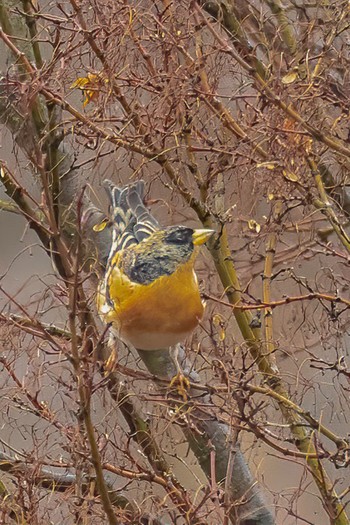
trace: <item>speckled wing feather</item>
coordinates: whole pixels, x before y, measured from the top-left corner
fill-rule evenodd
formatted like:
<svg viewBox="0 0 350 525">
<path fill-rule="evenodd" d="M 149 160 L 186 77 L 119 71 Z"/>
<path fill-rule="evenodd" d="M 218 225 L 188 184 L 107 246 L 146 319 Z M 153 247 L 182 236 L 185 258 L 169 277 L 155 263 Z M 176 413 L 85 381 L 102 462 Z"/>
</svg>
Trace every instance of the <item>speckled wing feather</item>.
<svg viewBox="0 0 350 525">
<path fill-rule="evenodd" d="M 110 180 L 105 180 L 104 183 L 110 202 L 110 212 L 112 221 L 113 233 L 112 245 L 110 253 L 112 258 L 115 253 L 132 245 L 137 244 L 146 238 L 161 227 L 143 203 L 144 189 L 144 182 L 140 181 L 121 188 L 117 187 Z"/>
<path fill-rule="evenodd" d="M 133 229 L 136 223 L 136 221 L 129 206 L 127 199 L 127 195 L 130 190 L 130 186 L 122 188 L 117 187 L 110 180 L 105 180 L 104 184 L 110 203 L 110 212 L 112 223 L 113 232 L 112 237 L 112 242 L 109 260 L 113 257 L 115 253 L 126 247 L 137 243 L 136 237 L 134 236 Z M 135 190 L 143 193 L 143 183 L 135 183 L 139 186 Z"/>
<path fill-rule="evenodd" d="M 160 228 L 159 224 L 149 211 L 145 206 L 142 201 L 143 193 L 139 192 L 137 187 L 131 187 L 127 195 L 127 201 L 134 217 L 136 219 L 136 223 L 133 228 L 134 234 L 138 242 L 140 242 L 149 237 L 153 233 Z"/>
<path fill-rule="evenodd" d="M 144 182 L 140 181 L 121 188 L 115 185 L 109 180 L 105 180 L 104 185 L 107 192 L 110 203 L 110 214 L 113 230 L 111 247 L 107 263 L 104 283 L 101 289 L 106 298 L 106 302 L 109 306 L 113 305 L 109 293 L 108 281 L 113 270 L 118 260 L 119 254 L 126 249 L 136 245 L 143 240 L 147 238 L 155 231 L 159 229 L 159 224 L 143 203 L 144 187 Z"/>
</svg>

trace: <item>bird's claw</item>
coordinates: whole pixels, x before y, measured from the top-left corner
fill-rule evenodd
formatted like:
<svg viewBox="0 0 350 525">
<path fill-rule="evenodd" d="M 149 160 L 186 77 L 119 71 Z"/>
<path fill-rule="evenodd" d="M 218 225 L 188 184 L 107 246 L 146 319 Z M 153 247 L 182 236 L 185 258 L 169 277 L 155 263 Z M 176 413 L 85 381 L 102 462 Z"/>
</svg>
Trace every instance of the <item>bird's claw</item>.
<svg viewBox="0 0 350 525">
<path fill-rule="evenodd" d="M 190 382 L 186 376 L 183 373 L 179 372 L 171 379 L 169 387 L 171 390 L 174 386 L 175 387 L 178 394 L 186 402 L 188 399 L 188 391 L 190 387 Z"/>
</svg>

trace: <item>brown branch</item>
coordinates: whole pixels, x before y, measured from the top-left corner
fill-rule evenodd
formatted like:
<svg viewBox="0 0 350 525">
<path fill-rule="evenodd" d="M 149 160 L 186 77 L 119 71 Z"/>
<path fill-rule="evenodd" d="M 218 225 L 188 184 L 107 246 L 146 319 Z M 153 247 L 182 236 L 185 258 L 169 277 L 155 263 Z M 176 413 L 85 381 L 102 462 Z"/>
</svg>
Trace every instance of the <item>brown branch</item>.
<svg viewBox="0 0 350 525">
<path fill-rule="evenodd" d="M 236 3 L 231 1 L 232 6 L 228 1 L 211 1 L 201 0 L 199 3 L 203 9 L 223 26 L 230 36 L 231 39 L 239 50 L 247 62 L 251 64 L 256 68 L 260 75 L 264 78 L 268 75 L 268 71 L 264 64 L 257 58 L 252 45 L 252 34 L 248 37 L 245 31 L 242 23 L 237 17 L 235 13 Z M 253 35 L 255 41 L 258 34 L 259 36 L 259 28 L 258 26 L 254 28 Z"/>
<path fill-rule="evenodd" d="M 25 461 L 16 459 L 4 452 L 0 452 L 0 471 L 5 472 L 16 477 L 28 478 L 37 486 L 53 492 L 59 492 L 63 493 L 73 488 L 77 482 L 77 478 L 75 474 L 66 472 L 64 473 L 57 472 L 50 468 L 42 466 L 39 469 L 38 465 L 30 465 L 28 457 Z M 133 504 L 117 490 L 113 489 L 112 485 L 108 485 L 108 490 L 114 506 L 127 510 L 136 512 Z M 82 482 L 83 494 L 88 494 L 90 490 L 91 480 L 85 477 Z"/>
<path fill-rule="evenodd" d="M 310 426 L 313 429 L 318 431 L 334 443 L 338 447 L 339 451 L 349 450 L 349 442 L 345 439 L 337 435 L 332 431 L 326 427 L 309 413 L 292 401 L 286 396 L 270 388 L 256 386 L 246 383 L 243 387 L 253 393 L 257 393 L 264 394 L 274 399 L 292 410 L 296 414 L 300 415 Z M 314 454 L 313 458 L 318 458 L 317 451 L 316 452 L 312 446 L 308 449 L 304 450 L 307 458 L 309 454 Z M 323 483 L 327 483 L 325 479 Z M 320 471 L 318 475 L 321 475 Z"/>
<path fill-rule="evenodd" d="M 317 129 L 304 119 L 298 112 L 290 101 L 285 102 L 269 87 L 268 82 L 259 74 L 255 68 L 250 65 L 243 59 L 239 55 L 219 33 L 215 29 L 208 21 L 205 15 L 197 2 L 193 2 L 194 8 L 200 15 L 202 20 L 207 26 L 209 30 L 221 46 L 222 52 L 229 54 L 236 62 L 240 64 L 245 71 L 254 79 L 256 88 L 270 100 L 275 105 L 295 121 L 299 123 L 316 140 L 326 145 L 331 149 L 347 157 L 350 157 L 350 149 L 337 139 Z"/>
<path fill-rule="evenodd" d="M 289 296 L 279 300 L 267 302 L 262 301 L 257 303 L 241 304 L 233 304 L 214 297 L 208 294 L 203 294 L 205 298 L 211 300 L 229 308 L 235 310 L 252 310 L 273 309 L 277 307 L 289 304 L 295 302 L 314 300 L 314 299 L 323 300 L 334 303 L 340 303 L 344 304 L 348 307 L 350 307 L 350 301 L 341 296 L 322 293 L 316 292 L 312 292 L 307 294 L 298 296 Z"/>
<path fill-rule="evenodd" d="M 350 239 L 337 216 L 328 197 L 327 193 L 325 189 L 321 174 L 316 162 L 311 153 L 306 153 L 306 159 L 311 171 L 312 176 L 313 175 L 320 200 L 314 199 L 313 203 L 328 219 L 333 228 L 333 229 L 340 241 L 350 255 Z"/>
<path fill-rule="evenodd" d="M 199 391 L 213 394 L 232 393 L 232 388 L 241 389 L 245 390 L 253 394 L 256 393 L 265 395 L 272 398 L 281 403 L 283 403 L 299 415 L 309 424 L 311 428 L 317 431 L 331 441 L 337 446 L 339 453 L 346 454 L 350 448 L 349 440 L 336 434 L 308 412 L 288 397 L 278 393 L 274 389 L 266 387 L 261 387 L 248 382 L 235 382 L 235 381 L 228 386 L 218 386 L 210 384 L 190 383 L 191 387 Z M 319 458 L 318 452 L 312 452 L 309 450 L 305 452 L 299 450 L 299 452 L 295 451 L 291 451 L 290 455 L 307 459 L 308 457 L 316 459 Z"/>
<path fill-rule="evenodd" d="M 0 312 L 0 320 L 6 324 L 10 323 L 17 327 L 34 336 L 47 340 L 47 335 L 64 339 L 68 341 L 71 340 L 71 336 L 70 332 L 54 325 L 45 323 L 39 322 L 37 318 L 26 317 L 21 315 L 11 314 L 7 315 Z"/>
</svg>

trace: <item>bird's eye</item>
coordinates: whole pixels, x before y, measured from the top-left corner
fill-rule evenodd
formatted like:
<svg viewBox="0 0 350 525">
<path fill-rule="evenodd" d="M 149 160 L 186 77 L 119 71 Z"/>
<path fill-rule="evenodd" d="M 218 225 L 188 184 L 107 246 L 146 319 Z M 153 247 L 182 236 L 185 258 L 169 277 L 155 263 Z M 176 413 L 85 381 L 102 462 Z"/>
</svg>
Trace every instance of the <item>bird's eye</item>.
<svg viewBox="0 0 350 525">
<path fill-rule="evenodd" d="M 180 229 L 169 232 L 166 237 L 166 242 L 170 244 L 187 244 L 192 242 L 192 236 L 193 232 L 194 231 L 189 228 L 182 228 L 184 229 Z"/>
</svg>

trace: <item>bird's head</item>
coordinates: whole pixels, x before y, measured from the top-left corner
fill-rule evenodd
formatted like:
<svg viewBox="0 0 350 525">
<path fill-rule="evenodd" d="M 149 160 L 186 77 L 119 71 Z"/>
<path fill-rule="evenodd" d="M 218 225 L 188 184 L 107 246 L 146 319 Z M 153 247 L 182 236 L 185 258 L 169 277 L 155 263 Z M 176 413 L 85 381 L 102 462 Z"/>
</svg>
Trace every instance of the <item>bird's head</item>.
<svg viewBox="0 0 350 525">
<path fill-rule="evenodd" d="M 215 230 L 205 229 L 194 229 L 182 226 L 172 226 L 164 229 L 164 234 L 163 243 L 170 245 L 187 246 L 193 250 L 194 246 L 198 246 L 204 244 L 213 234 Z"/>
<path fill-rule="evenodd" d="M 189 262 L 192 267 L 198 251 L 198 247 L 206 242 L 214 232 L 213 230 L 203 229 L 193 229 L 183 226 L 172 226 L 161 230 L 157 230 L 139 243 L 126 249 L 122 255 L 124 271 L 132 281 L 142 284 L 149 284 L 162 275 L 170 275 L 174 272 L 181 266 Z"/>
</svg>

